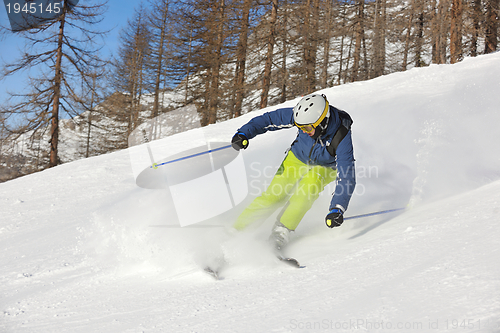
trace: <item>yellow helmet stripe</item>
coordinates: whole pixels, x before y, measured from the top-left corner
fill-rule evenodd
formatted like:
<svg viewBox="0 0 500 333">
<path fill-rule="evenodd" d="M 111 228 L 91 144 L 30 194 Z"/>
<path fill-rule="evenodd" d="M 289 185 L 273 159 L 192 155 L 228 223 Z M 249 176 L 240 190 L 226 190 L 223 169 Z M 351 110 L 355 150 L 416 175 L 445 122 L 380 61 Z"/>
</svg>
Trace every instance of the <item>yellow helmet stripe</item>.
<svg viewBox="0 0 500 333">
<path fill-rule="evenodd" d="M 318 120 L 313 124 L 311 125 L 315 128 L 321 123 L 326 116 L 329 110 L 329 104 L 327 100 L 325 98 L 325 108 L 322 114 Z"/>
</svg>

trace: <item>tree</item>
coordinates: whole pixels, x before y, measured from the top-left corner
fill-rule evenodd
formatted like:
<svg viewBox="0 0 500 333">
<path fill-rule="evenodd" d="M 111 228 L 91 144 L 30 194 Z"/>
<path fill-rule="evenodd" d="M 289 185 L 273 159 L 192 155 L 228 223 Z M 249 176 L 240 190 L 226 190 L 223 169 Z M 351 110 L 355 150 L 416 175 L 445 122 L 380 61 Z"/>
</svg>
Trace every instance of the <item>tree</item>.
<svg viewBox="0 0 500 333">
<path fill-rule="evenodd" d="M 214 124 L 217 120 L 217 110 L 220 96 L 219 87 L 221 77 L 221 68 L 223 61 L 222 57 L 223 53 L 223 47 L 225 39 L 224 27 L 226 22 L 225 9 L 225 0 L 217 0 L 210 4 L 212 10 L 213 20 L 209 21 L 210 26 L 209 30 L 213 33 L 212 38 L 209 38 L 210 56 L 210 71 L 209 86 L 207 90 L 208 94 L 208 112 L 204 113 L 203 125 Z"/>
<path fill-rule="evenodd" d="M 352 27 L 349 26 L 347 22 L 348 8 L 347 3 L 342 3 L 339 18 L 342 21 L 338 22 L 339 24 L 339 29 L 336 29 L 337 33 L 337 38 L 340 37 L 339 58 L 338 75 L 337 84 L 341 85 L 340 84 L 346 80 L 348 69 L 348 64 L 345 66 L 347 67 L 345 71 L 343 71 L 344 59 L 344 51 L 345 41 L 349 36 Z M 349 48 L 349 55 L 347 60 L 349 63 L 350 55 L 350 46 Z M 332 86 L 334 82 L 332 78 Z"/>
<path fill-rule="evenodd" d="M 19 60 L 4 66 L 3 75 L 8 76 L 27 70 L 31 73 L 36 72 L 38 76 L 30 78 L 31 91 L 27 93 L 11 94 L 10 105 L 1 109 L 7 118 L 16 118 L 20 122 L 14 126 L 8 126 L 8 132 L 17 134 L 30 133 L 34 137 L 38 131 L 43 131 L 49 126 L 49 141 L 50 145 L 48 166 L 52 167 L 60 163 L 58 154 L 59 132 L 59 120 L 62 110 L 71 117 L 77 115 L 78 94 L 80 83 L 87 87 L 92 87 L 91 73 L 96 69 L 103 67 L 105 63 L 99 56 L 97 38 L 102 37 L 106 32 L 92 30 L 93 26 L 100 22 L 105 9 L 105 3 L 99 3 L 95 5 L 80 5 L 73 7 L 68 1 L 64 1 L 62 9 L 62 15 L 56 19 L 46 21 L 37 27 L 20 33 L 26 40 L 25 49 Z"/>
<path fill-rule="evenodd" d="M 304 40 L 303 49 L 304 82 L 304 89 L 303 93 L 306 94 L 313 92 L 316 88 L 316 68 L 318 44 L 318 37 L 317 39 L 318 32 L 319 10 L 319 0 L 308 0 L 305 2 L 304 15 L 304 22 L 302 35 Z"/>
<path fill-rule="evenodd" d="M 494 52 L 497 48 L 498 42 L 498 22 L 500 14 L 499 15 L 500 5 L 499 7 L 500 1 L 498 0 L 486 0 L 486 7 L 485 38 L 485 54 Z"/>
<path fill-rule="evenodd" d="M 125 102 L 126 107 L 119 109 L 115 119 L 122 119 L 127 125 L 126 133 L 121 133 L 128 137 L 137 126 L 141 124 L 140 113 L 142 110 L 141 100 L 144 93 L 150 90 L 151 84 L 150 77 L 147 76 L 147 63 L 151 50 L 150 42 L 151 36 L 144 6 L 142 4 L 135 10 L 133 18 L 127 21 L 127 26 L 120 32 L 120 44 L 118 52 L 118 57 L 114 62 L 114 74 L 112 80 L 112 84 L 114 88 L 118 93 L 111 96 L 111 103 L 119 104 Z M 124 142 L 128 142 L 126 138 L 123 138 Z"/>
<path fill-rule="evenodd" d="M 426 64 L 423 59 L 423 54 L 424 50 L 423 48 L 425 43 L 424 34 L 425 15 L 424 10 L 424 4 L 422 0 L 416 0 L 415 2 L 416 6 L 415 11 L 416 9 L 416 18 L 415 45 L 415 67 L 421 67 Z"/>
<path fill-rule="evenodd" d="M 7 137 L 7 133 L 5 131 L 5 119 L 4 115 L 0 112 L 0 171 L 3 165 L 5 165 L 5 159 L 7 154 L 5 154 L 3 150 L 4 146 L 4 142 L 5 142 Z M 2 176 L 0 172 L 0 183 L 2 180 Z"/>
<path fill-rule="evenodd" d="M 462 0 L 452 0 L 451 15 L 450 43 L 450 61 L 452 64 L 462 60 L 462 36 L 463 32 L 462 30 L 463 22 L 462 17 L 463 9 L 463 5 Z"/>
<path fill-rule="evenodd" d="M 328 0 L 326 4 L 324 23 L 322 26 L 323 27 L 322 32 L 323 56 L 323 61 L 321 74 L 320 81 L 320 88 L 326 88 L 328 84 L 328 71 L 330 59 L 330 53 L 331 31 L 331 26 L 333 18 L 332 19 L 333 13 L 333 2 L 330 0 Z"/>
<path fill-rule="evenodd" d="M 240 30 L 236 56 L 235 87 L 235 102 L 233 116 L 238 118 L 241 114 L 245 88 L 245 75 L 247 52 L 247 45 L 250 22 L 249 21 L 252 0 L 243 0 L 243 8 L 241 9 Z"/>
<path fill-rule="evenodd" d="M 414 24 L 415 10 L 415 1 L 419 1 L 417 0 L 413 0 L 409 9 L 409 12 L 407 16 L 407 24 L 405 37 L 405 41 L 403 55 L 403 62 L 402 69 L 404 72 L 407 68 L 408 64 L 408 56 L 410 51 L 410 47 L 412 39 L 412 29 Z"/>
<path fill-rule="evenodd" d="M 92 81 L 92 87 L 82 87 L 82 91 L 80 103 L 83 112 L 80 116 L 86 115 L 86 118 L 83 122 L 87 128 L 85 136 L 85 152 L 84 154 L 85 158 L 98 154 L 99 149 L 91 149 L 91 140 L 93 131 L 98 125 L 94 124 L 94 118 L 98 118 L 102 113 L 98 105 L 104 100 L 102 93 L 104 89 L 102 85 L 107 72 L 103 69 L 99 72 L 95 71 L 89 74 Z M 105 130 L 105 132 L 110 132 L 109 130 Z"/>
<path fill-rule="evenodd" d="M 447 55 L 446 51 L 448 38 L 447 35 L 449 30 L 447 28 L 449 20 L 449 0 L 433 0 L 432 19 L 432 63 L 442 64 L 446 63 Z"/>
<path fill-rule="evenodd" d="M 274 53 L 274 47 L 276 40 L 276 26 L 278 11 L 278 0 L 271 0 L 271 12 L 269 20 L 269 32 L 267 42 L 267 52 L 265 60 L 264 72 L 262 82 L 262 90 L 261 95 L 260 108 L 265 108 L 268 103 L 268 98 L 271 82 L 271 73 L 273 61 Z"/>
<path fill-rule="evenodd" d="M 234 39 L 235 33 L 234 20 L 230 20 L 235 8 L 230 0 L 212 0 L 208 1 L 200 0 L 184 1 L 179 5 L 177 17 L 185 27 L 178 30 L 176 34 L 176 45 L 178 56 L 189 60 L 189 62 L 183 61 L 184 75 L 188 72 L 195 74 L 190 79 L 189 87 L 191 95 L 190 101 L 196 104 L 201 115 L 201 125 L 205 126 L 216 122 L 222 113 L 226 118 L 230 112 L 229 102 L 224 98 L 225 90 L 220 88 L 222 84 L 229 84 L 227 64 L 234 54 Z"/>
<path fill-rule="evenodd" d="M 482 17 L 481 0 L 472 0 L 472 34 L 470 44 L 470 55 L 474 57 L 478 55 L 478 44 L 480 33 L 480 24 Z"/>
<path fill-rule="evenodd" d="M 165 63 L 167 59 L 167 45 L 169 41 L 168 37 L 169 31 L 170 10 L 171 2 L 170 0 L 149 0 L 152 7 L 149 17 L 150 49 L 148 62 L 154 78 L 153 93 L 154 97 L 153 108 L 151 114 L 151 118 L 159 116 L 159 96 L 165 74 Z"/>
<path fill-rule="evenodd" d="M 193 4 L 179 2 L 173 7 L 171 16 L 177 18 L 170 21 L 171 31 L 171 40 L 170 59 L 168 63 L 168 69 L 169 75 L 165 76 L 166 81 L 168 78 L 171 84 L 182 84 L 184 98 L 182 102 L 183 106 L 199 99 L 199 83 L 193 77 L 197 72 L 199 78 L 204 68 L 204 55 L 201 46 L 201 41 L 200 32 L 202 23 L 199 18 Z"/>
<path fill-rule="evenodd" d="M 353 83 L 359 79 L 359 71 L 361 56 L 362 42 L 364 39 L 364 0 L 356 0 L 357 13 L 356 17 L 355 26 L 356 26 L 355 33 L 355 49 L 353 58 L 353 62 L 351 80 Z"/>
<path fill-rule="evenodd" d="M 386 0 L 375 0 L 375 10 L 373 28 L 374 32 L 373 43 L 373 68 L 372 72 L 371 77 L 377 77 L 383 75 L 385 70 L 386 54 L 385 44 L 386 32 Z"/>
<path fill-rule="evenodd" d="M 284 0 L 281 8 L 282 12 L 280 24 L 279 34 L 279 38 L 281 42 L 281 62 L 279 78 L 280 96 L 279 103 L 284 103 L 287 99 L 288 74 L 287 63 L 289 37 L 288 36 L 289 28 L 288 30 L 289 21 L 289 17 L 288 0 Z"/>
</svg>

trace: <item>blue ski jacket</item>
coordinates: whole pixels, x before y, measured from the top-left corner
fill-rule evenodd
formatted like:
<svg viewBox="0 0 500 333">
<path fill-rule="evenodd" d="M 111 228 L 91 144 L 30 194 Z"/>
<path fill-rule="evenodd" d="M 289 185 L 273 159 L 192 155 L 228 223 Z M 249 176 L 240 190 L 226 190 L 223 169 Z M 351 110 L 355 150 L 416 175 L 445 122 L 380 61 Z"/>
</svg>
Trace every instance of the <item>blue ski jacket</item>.
<svg viewBox="0 0 500 333">
<path fill-rule="evenodd" d="M 330 117 L 326 131 L 321 136 L 316 139 L 311 138 L 309 135 L 299 130 L 296 138 L 291 146 L 291 150 L 298 159 L 304 163 L 310 165 L 318 165 L 337 169 L 337 183 L 333 197 L 330 204 L 330 210 L 334 208 L 340 208 L 344 212 L 347 208 L 356 184 L 355 175 L 355 167 L 351 134 L 351 129 L 339 144 L 336 150 L 336 156 L 332 156 L 326 149 L 336 132 L 342 124 L 342 120 L 339 115 L 339 110 L 330 105 Z M 295 126 L 293 118 L 293 108 L 282 108 L 274 111 L 265 113 L 252 119 L 238 130 L 238 133 L 243 133 L 248 139 L 252 139 L 257 135 L 270 131 L 278 130 L 286 128 L 291 128 Z"/>
</svg>

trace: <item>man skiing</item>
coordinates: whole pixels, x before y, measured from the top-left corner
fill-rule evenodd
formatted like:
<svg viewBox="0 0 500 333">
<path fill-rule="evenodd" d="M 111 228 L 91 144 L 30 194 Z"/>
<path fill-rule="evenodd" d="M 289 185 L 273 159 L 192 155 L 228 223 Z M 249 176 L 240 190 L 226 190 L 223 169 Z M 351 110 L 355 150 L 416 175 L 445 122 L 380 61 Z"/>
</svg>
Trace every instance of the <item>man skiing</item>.
<svg viewBox="0 0 500 333">
<path fill-rule="evenodd" d="M 267 189 L 242 212 L 233 226 L 236 230 L 242 230 L 257 220 L 266 220 L 278 207 L 286 202 L 273 227 L 270 240 L 278 251 L 288 243 L 290 232 L 295 230 L 303 217 L 313 204 L 326 185 L 338 178 L 337 184 L 325 220 L 327 226 L 331 228 L 340 226 L 343 222 L 343 216 L 355 187 L 355 168 L 350 127 L 353 121 L 347 113 L 330 106 L 325 95 L 313 94 L 302 98 L 294 108 L 283 108 L 255 117 L 239 129 L 232 139 L 232 147 L 237 150 L 248 148 L 250 139 L 262 133 L 297 126 L 299 131 L 286 156 Z"/>
</svg>

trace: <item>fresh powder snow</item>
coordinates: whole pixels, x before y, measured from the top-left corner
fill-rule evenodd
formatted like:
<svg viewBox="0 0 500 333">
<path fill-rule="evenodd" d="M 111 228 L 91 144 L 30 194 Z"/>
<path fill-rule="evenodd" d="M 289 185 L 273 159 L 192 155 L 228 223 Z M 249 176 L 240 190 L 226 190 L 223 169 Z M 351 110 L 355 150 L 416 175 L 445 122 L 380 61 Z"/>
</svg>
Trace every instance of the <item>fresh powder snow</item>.
<svg viewBox="0 0 500 333">
<path fill-rule="evenodd" d="M 275 216 L 248 232 L 232 233 L 229 226 L 248 203 L 267 186 L 298 129 L 270 132 L 252 139 L 248 149 L 240 153 L 244 164 L 244 181 L 233 189 L 244 186 L 246 197 L 226 211 L 203 222 L 182 227 L 178 212 L 186 209 L 203 216 L 212 189 L 204 185 L 182 202 L 174 202 L 170 188 L 149 189 L 136 186 L 138 156 L 130 149 L 64 164 L 44 171 L 0 184 L 0 332 L 349 332 L 500 332 L 500 130 L 500 53 L 466 59 L 454 65 L 435 65 L 323 90 L 331 104 L 350 113 L 354 121 L 352 129 L 357 171 L 357 187 L 345 216 L 351 216 L 396 208 L 406 208 L 397 212 L 348 220 L 339 228 L 329 229 L 323 225 L 334 183 L 324 191 L 295 232 L 286 253 L 307 267 L 299 269 L 278 262 L 266 243 Z M 178 154 L 200 146 L 190 138 L 201 132 L 208 141 L 228 143 L 236 129 L 255 116 L 280 106 L 253 111 L 239 118 L 182 133 L 158 141 L 176 147 Z M 221 280 L 216 280 L 202 270 L 205 265 L 219 265 Z M 192 169 L 180 169 L 174 177 L 189 179 Z M 299 99 L 282 104 L 292 107 Z"/>
</svg>

